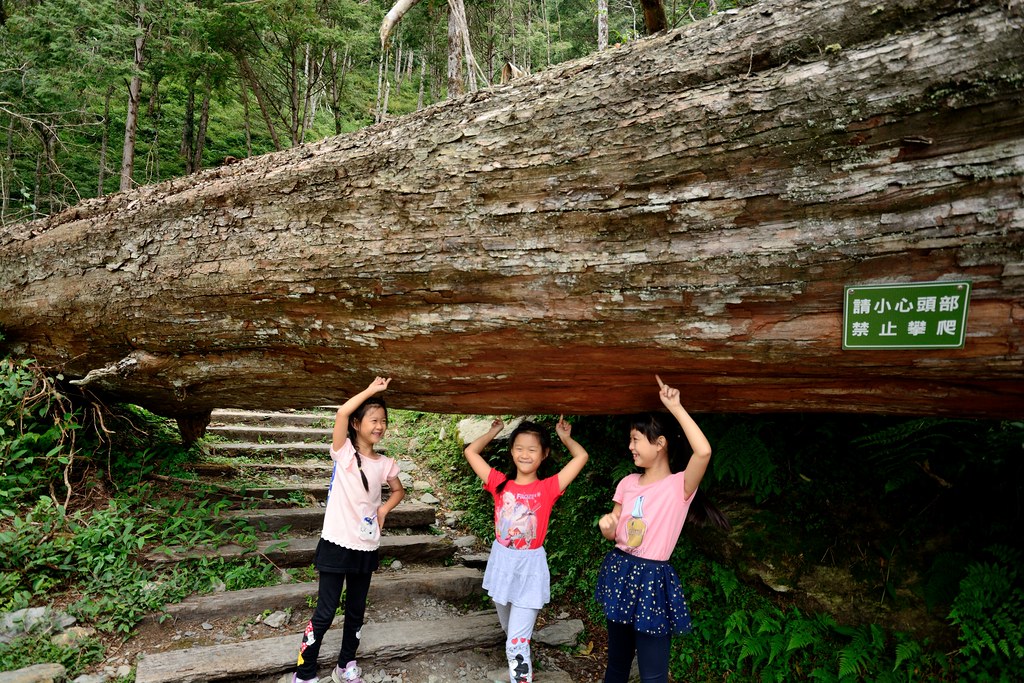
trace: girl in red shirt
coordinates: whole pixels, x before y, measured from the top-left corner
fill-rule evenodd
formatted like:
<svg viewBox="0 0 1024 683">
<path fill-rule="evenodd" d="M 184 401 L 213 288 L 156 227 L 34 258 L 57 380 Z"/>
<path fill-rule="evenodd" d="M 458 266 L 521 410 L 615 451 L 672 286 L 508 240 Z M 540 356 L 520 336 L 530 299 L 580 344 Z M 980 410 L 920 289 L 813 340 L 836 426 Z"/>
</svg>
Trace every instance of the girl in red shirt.
<svg viewBox="0 0 1024 683">
<path fill-rule="evenodd" d="M 506 653 L 511 683 L 531 683 L 533 679 L 530 640 L 539 610 L 550 600 L 550 576 L 543 545 L 553 504 L 578 475 L 589 458 L 586 450 L 571 437 L 571 426 L 561 417 L 555 431 L 573 457 L 556 476 L 538 479 L 537 471 L 550 452 L 550 440 L 546 432 L 534 423 L 525 421 L 516 427 L 509 439 L 511 455 L 515 466 L 515 477 L 508 476 L 491 467 L 482 456 L 482 451 L 505 426 L 501 419 L 494 420 L 489 431 L 471 443 L 464 451 L 467 461 L 495 500 L 495 534 L 482 585 L 493 600 L 502 627 L 506 635 Z"/>
</svg>

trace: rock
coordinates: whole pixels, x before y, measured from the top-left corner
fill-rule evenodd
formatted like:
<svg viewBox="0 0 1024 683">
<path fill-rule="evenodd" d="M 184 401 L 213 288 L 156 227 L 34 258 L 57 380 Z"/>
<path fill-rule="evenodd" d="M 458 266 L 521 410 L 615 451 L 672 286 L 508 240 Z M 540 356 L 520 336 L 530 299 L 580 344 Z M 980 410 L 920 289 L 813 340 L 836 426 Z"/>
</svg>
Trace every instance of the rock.
<svg viewBox="0 0 1024 683">
<path fill-rule="evenodd" d="M 462 419 L 458 424 L 458 431 L 459 437 L 463 444 L 468 445 L 491 429 L 492 419 L 471 418 Z M 509 435 L 527 417 L 518 417 L 509 421 L 502 430 L 495 438 L 495 440 L 503 440 L 507 439 Z"/>
<path fill-rule="evenodd" d="M 126 678 L 131 675 L 132 671 L 132 667 L 128 665 L 122 665 L 117 668 L 116 673 L 117 678 Z"/>
<path fill-rule="evenodd" d="M 419 502 L 430 505 L 436 505 L 441 501 L 430 492 L 424 494 L 419 498 Z"/>
<path fill-rule="evenodd" d="M 404 471 L 399 471 L 399 480 L 404 488 L 409 489 L 413 487 L 414 481 L 412 475 Z"/>
<path fill-rule="evenodd" d="M 202 629 L 207 631 L 212 630 L 214 628 L 212 624 L 208 622 L 203 622 L 201 625 Z"/>
<path fill-rule="evenodd" d="M 478 540 L 476 536 L 472 535 L 468 535 L 466 536 L 461 536 L 457 538 L 453 541 L 453 545 L 460 548 L 465 548 L 472 547 Z"/>
<path fill-rule="evenodd" d="M 7 672 L 0 673 L 0 683 L 59 683 L 65 679 L 66 670 L 63 665 L 55 663 L 42 663 Z"/>
<path fill-rule="evenodd" d="M 453 526 L 457 524 L 467 512 L 463 510 L 454 510 L 448 512 L 445 517 L 444 523 L 448 526 Z"/>
<path fill-rule="evenodd" d="M 34 633 L 58 633 L 75 624 L 76 618 L 65 613 L 55 611 L 47 607 L 34 607 L 6 613 L 0 613 L 0 643 L 8 643 L 15 638 Z"/>
<path fill-rule="evenodd" d="M 584 628 L 582 620 L 576 619 L 556 622 L 541 629 L 534 634 L 534 640 L 543 644 L 552 646 L 571 645 L 575 644 L 579 635 L 583 632 Z"/>
<path fill-rule="evenodd" d="M 263 619 L 263 623 L 270 628 L 279 628 L 285 625 L 289 620 L 289 615 L 287 612 L 278 610 Z"/>
<path fill-rule="evenodd" d="M 402 562 L 399 560 L 394 560 L 391 565 L 391 569 L 396 570 L 400 570 L 404 567 L 403 566 Z"/>
<path fill-rule="evenodd" d="M 418 491 L 423 491 L 428 492 L 432 491 L 432 486 L 429 482 L 422 480 L 416 480 L 413 484 L 413 490 Z"/>
<path fill-rule="evenodd" d="M 106 683 L 108 676 L 101 674 L 90 675 L 88 674 L 83 674 L 74 679 L 73 683 Z"/>
<path fill-rule="evenodd" d="M 404 472 L 413 472 L 418 470 L 419 468 L 418 464 L 410 460 L 399 460 L 397 463 L 400 470 Z M 410 445 L 411 443 L 416 440 L 414 439 L 410 441 Z M 410 446 L 410 450 L 412 450 L 411 445 Z"/>
<path fill-rule="evenodd" d="M 75 626 L 68 629 L 51 637 L 51 641 L 54 645 L 63 646 L 69 646 L 74 645 L 87 638 L 96 634 L 96 630 L 91 627 L 81 627 Z"/>
</svg>

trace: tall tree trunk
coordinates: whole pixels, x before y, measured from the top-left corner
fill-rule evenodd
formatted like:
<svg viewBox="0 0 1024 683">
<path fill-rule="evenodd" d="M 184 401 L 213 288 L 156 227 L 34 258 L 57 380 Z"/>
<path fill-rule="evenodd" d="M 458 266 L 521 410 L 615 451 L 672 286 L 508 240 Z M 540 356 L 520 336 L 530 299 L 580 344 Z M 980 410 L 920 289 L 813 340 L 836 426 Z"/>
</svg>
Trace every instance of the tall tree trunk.
<svg viewBox="0 0 1024 683">
<path fill-rule="evenodd" d="M 194 157 L 193 152 L 195 145 L 195 90 L 196 80 L 194 77 L 189 83 L 182 125 L 182 136 L 178 152 L 184 161 L 184 170 L 186 175 L 193 173 L 197 169 L 194 165 Z"/>
<path fill-rule="evenodd" d="M 598 51 L 602 51 L 608 48 L 608 0 L 597 0 L 597 41 Z"/>
<path fill-rule="evenodd" d="M 109 141 L 109 117 L 110 103 L 113 93 L 113 86 L 109 86 L 106 92 L 104 99 L 103 122 L 101 130 L 101 143 L 99 153 L 97 188 L 97 196 L 102 197 L 105 193 L 105 181 L 108 145 Z"/>
<path fill-rule="evenodd" d="M 640 0 L 644 15 L 646 31 L 650 35 L 666 30 L 668 26 L 667 20 L 662 0 Z"/>
<path fill-rule="evenodd" d="M 621 413 L 660 407 L 650 388 L 654 371 L 682 390 L 692 411 L 840 411 L 1016 417 L 1024 413 L 1024 213 L 1021 209 L 1024 144 L 1019 13 L 1002 3 L 927 0 L 890 7 L 871 0 L 763 1 L 750 8 L 578 60 L 380 126 L 136 191 L 100 198 L 0 235 L 0 326 L 10 347 L 99 392 L 171 415 L 196 415 L 214 407 L 304 407 L 356 393 L 373 375 L 396 375 L 388 400 L 395 407 L 467 413 Z M 970 280 L 966 343 L 960 349 L 851 351 L 841 347 L 843 285 Z"/>
<path fill-rule="evenodd" d="M 129 95 L 127 109 L 120 179 L 120 191 L 127 191 L 133 187 L 135 144 L 141 94 L 141 82 L 144 59 L 144 50 L 147 33 L 145 2 L 140 0 L 137 5 L 136 16 L 136 22 L 138 33 L 134 42 L 133 72 L 129 85 Z"/>
<path fill-rule="evenodd" d="M 198 130 L 195 137 L 194 144 L 194 149 L 192 155 L 192 167 L 194 171 L 200 171 L 203 167 L 203 155 L 205 147 L 205 140 L 207 133 L 209 117 L 211 94 L 211 84 L 209 78 L 204 78 L 204 88 Z"/>
<path fill-rule="evenodd" d="M 249 99 L 248 94 L 248 87 L 244 78 L 240 76 L 239 81 L 240 94 L 243 105 L 243 123 L 246 147 L 246 157 L 252 157 L 252 144 Z"/>
<path fill-rule="evenodd" d="M 417 104 L 417 111 L 422 109 L 424 105 L 425 84 L 426 78 L 426 61 L 425 57 L 421 57 L 420 83 Z"/>
<path fill-rule="evenodd" d="M 448 34 L 447 86 L 449 99 L 459 97 L 465 93 L 465 85 L 463 73 L 464 54 L 463 35 L 456 12 L 449 6 Z"/>
<path fill-rule="evenodd" d="M 255 96 L 265 125 L 274 145 L 275 150 L 279 151 L 283 148 L 267 102 L 259 80 L 248 61 L 244 56 L 236 58 L 243 80 L 247 81 Z"/>
</svg>

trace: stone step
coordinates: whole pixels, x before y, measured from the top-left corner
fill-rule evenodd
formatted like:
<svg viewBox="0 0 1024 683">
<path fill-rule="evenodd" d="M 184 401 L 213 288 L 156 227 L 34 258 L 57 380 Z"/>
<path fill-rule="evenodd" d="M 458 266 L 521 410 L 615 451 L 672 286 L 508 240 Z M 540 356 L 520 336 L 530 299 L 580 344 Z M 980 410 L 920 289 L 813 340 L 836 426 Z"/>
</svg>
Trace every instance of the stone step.
<svg viewBox="0 0 1024 683">
<path fill-rule="evenodd" d="M 334 429 L 326 428 L 283 426 L 278 427 L 268 426 L 230 425 L 226 426 L 209 426 L 206 431 L 207 435 L 211 435 L 235 442 L 259 444 L 274 443 L 283 443 L 287 444 L 300 442 L 326 444 L 330 443 Z"/>
<path fill-rule="evenodd" d="M 242 424 L 272 427 L 283 426 L 314 427 L 326 427 L 333 423 L 336 409 L 317 411 L 285 412 L 253 411 L 233 409 L 217 409 L 211 413 L 211 425 L 237 425 Z"/>
<path fill-rule="evenodd" d="M 265 458 L 307 458 L 313 456 L 321 456 L 329 459 L 329 444 L 300 442 L 282 443 L 213 442 L 212 442 L 207 444 L 208 452 L 212 455 L 227 457 L 244 457 L 256 459 Z"/>
<path fill-rule="evenodd" d="M 318 594 L 318 583 L 314 581 L 224 592 L 192 597 L 179 603 L 166 605 L 162 614 L 154 614 L 150 618 L 156 620 L 167 614 L 177 622 L 199 622 L 221 618 L 232 618 L 261 613 L 267 610 L 285 610 L 290 608 L 297 613 L 309 611 L 307 599 Z M 469 597 L 482 594 L 482 571 L 462 566 L 439 568 L 427 568 L 378 571 L 371 580 L 369 599 L 375 605 L 406 601 L 417 596 L 430 597 L 454 603 L 460 602 Z"/>
<path fill-rule="evenodd" d="M 215 548 L 194 548 L 190 549 L 174 548 L 150 552 L 146 556 L 147 561 L 163 564 L 191 559 L 215 557 L 230 559 L 239 559 L 254 555 L 262 555 L 277 566 L 288 567 L 307 566 L 313 562 L 318 538 L 313 537 L 260 541 L 253 547 L 245 547 L 235 544 L 229 544 Z M 456 548 L 447 537 L 430 535 L 386 535 L 381 537 L 380 556 L 394 558 L 406 562 L 442 563 L 454 557 Z"/>
<path fill-rule="evenodd" d="M 293 670 L 301 634 L 297 632 L 290 635 L 231 644 L 209 646 L 149 654 L 138 660 L 135 683 L 194 683 L 265 676 Z M 358 655 L 361 665 L 366 669 L 425 653 L 451 652 L 477 647 L 496 646 L 505 640 L 495 613 L 491 610 L 454 618 L 363 624 Z M 324 638 L 317 662 L 328 677 L 341 645 L 343 619 L 339 617 Z"/>
<path fill-rule="evenodd" d="M 318 531 L 323 527 L 324 509 L 319 507 L 313 508 L 295 508 L 227 511 L 221 515 L 223 524 L 231 525 L 240 520 L 245 522 L 260 531 L 275 532 L 287 527 L 292 531 Z M 385 528 L 392 529 L 407 527 L 412 528 L 428 527 L 436 523 L 436 512 L 434 507 L 420 503 L 403 501 L 388 514 L 385 521 Z"/>
<path fill-rule="evenodd" d="M 187 471 L 206 476 L 232 477 L 249 475 L 261 472 L 278 472 L 287 475 L 297 475 L 309 477 L 329 477 L 333 467 L 329 461 L 316 463 L 286 463 L 282 462 L 262 463 L 235 462 L 229 463 L 205 462 L 191 463 L 186 466 Z"/>
</svg>

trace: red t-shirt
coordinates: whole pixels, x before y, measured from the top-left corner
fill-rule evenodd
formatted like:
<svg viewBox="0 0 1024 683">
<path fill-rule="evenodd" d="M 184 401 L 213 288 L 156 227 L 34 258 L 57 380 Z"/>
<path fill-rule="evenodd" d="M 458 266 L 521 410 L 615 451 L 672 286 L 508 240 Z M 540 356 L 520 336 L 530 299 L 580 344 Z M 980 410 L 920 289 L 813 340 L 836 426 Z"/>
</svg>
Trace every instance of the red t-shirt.
<svg viewBox="0 0 1024 683">
<path fill-rule="evenodd" d="M 495 504 L 495 528 L 496 540 L 503 546 L 515 549 L 534 549 L 542 547 L 545 539 L 552 507 L 561 494 L 557 476 L 553 476 L 524 486 L 519 485 L 510 479 L 500 494 L 495 492 L 498 486 L 507 479 L 506 475 L 496 469 L 492 469 L 483 488 L 492 494 Z"/>
</svg>

